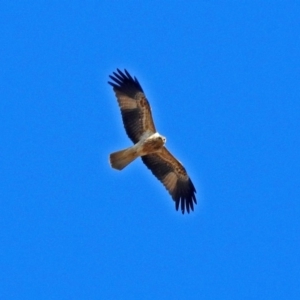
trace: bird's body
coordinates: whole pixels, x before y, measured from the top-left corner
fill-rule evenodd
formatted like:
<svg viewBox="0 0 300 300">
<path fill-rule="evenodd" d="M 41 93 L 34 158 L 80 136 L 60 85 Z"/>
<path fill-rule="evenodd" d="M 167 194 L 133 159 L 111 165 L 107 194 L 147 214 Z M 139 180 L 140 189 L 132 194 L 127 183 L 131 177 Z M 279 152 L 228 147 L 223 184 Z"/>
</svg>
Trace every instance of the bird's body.
<svg viewBox="0 0 300 300">
<path fill-rule="evenodd" d="M 130 74 L 125 70 L 125 74 L 118 69 L 118 73 L 113 72 L 114 76 L 109 77 L 115 82 L 109 82 L 113 87 L 119 104 L 125 129 L 127 134 L 134 144 L 134 145 L 126 149 L 115 152 L 110 155 L 110 162 L 112 167 L 116 169 L 121 170 L 138 157 L 141 157 L 143 162 L 151 171 L 164 185 L 171 195 L 176 204 L 176 210 L 180 207 L 183 214 L 185 209 L 189 212 L 194 209 L 194 203 L 197 204 L 195 195 L 196 190 L 185 169 L 181 163 L 165 148 L 166 138 L 159 134 L 156 130 L 153 120 L 150 106 L 139 83 L 136 78 L 132 78 Z"/>
<path fill-rule="evenodd" d="M 112 167 L 116 169 L 121 170 L 138 157 L 143 156 L 157 152 L 161 151 L 165 143 L 166 139 L 158 133 L 145 132 L 140 141 L 135 144 L 135 145 L 123 150 L 115 152 L 110 155 L 110 162 Z"/>
</svg>

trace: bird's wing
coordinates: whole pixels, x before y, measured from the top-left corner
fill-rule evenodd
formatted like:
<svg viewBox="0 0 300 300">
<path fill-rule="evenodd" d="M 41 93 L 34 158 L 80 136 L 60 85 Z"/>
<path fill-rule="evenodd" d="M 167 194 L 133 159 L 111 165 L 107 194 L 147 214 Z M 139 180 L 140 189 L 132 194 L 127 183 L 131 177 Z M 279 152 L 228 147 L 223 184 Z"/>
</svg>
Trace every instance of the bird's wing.
<svg viewBox="0 0 300 300">
<path fill-rule="evenodd" d="M 112 86 L 118 101 L 121 111 L 124 126 L 127 134 L 133 143 L 137 143 L 140 139 L 143 134 L 147 131 L 151 133 L 155 133 L 156 131 L 153 120 L 150 106 L 146 97 L 140 84 L 136 78 L 132 78 L 130 74 L 124 69 L 124 73 L 117 68 L 117 72 L 113 72 L 113 77 L 112 75 L 108 76 L 114 81 L 112 82 L 107 82 Z"/>
<path fill-rule="evenodd" d="M 189 214 L 189 212 L 194 210 L 194 203 L 197 203 L 195 194 L 196 190 L 184 167 L 164 146 L 161 151 L 141 157 L 144 163 L 158 179 L 162 182 L 165 187 L 169 192 L 175 202 L 176 210 L 181 209 L 183 214 L 186 210 Z"/>
</svg>

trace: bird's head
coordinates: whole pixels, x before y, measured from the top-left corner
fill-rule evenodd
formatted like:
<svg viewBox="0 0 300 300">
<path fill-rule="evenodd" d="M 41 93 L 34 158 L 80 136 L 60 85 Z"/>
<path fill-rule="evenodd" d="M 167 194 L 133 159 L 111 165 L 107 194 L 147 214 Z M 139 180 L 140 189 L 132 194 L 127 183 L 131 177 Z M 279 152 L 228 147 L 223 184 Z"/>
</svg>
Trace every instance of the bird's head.
<svg viewBox="0 0 300 300">
<path fill-rule="evenodd" d="M 166 137 L 163 136 L 158 133 L 157 134 L 157 138 L 161 140 L 163 144 L 163 146 L 166 142 Z"/>
</svg>

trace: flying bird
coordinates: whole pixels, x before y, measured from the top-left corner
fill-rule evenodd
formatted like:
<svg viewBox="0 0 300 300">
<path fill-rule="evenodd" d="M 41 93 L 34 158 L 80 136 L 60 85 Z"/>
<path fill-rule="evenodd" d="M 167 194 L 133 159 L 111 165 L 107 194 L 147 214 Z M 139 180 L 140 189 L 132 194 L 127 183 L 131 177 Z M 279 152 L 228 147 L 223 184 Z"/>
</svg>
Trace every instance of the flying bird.
<svg viewBox="0 0 300 300">
<path fill-rule="evenodd" d="M 110 154 L 110 163 L 113 169 L 121 170 L 138 157 L 141 157 L 142 161 L 163 184 L 170 194 L 175 203 L 176 210 L 180 208 L 183 215 L 185 211 L 189 212 L 194 210 L 194 204 L 197 203 L 195 194 L 196 190 L 183 165 L 165 148 L 166 138 L 157 132 L 153 120 L 150 106 L 141 86 L 136 77 L 133 78 L 125 69 L 124 72 L 118 70 L 108 77 L 114 82 L 108 82 L 113 88 L 120 108 L 124 126 L 127 134 L 134 144 L 133 146 Z"/>
</svg>

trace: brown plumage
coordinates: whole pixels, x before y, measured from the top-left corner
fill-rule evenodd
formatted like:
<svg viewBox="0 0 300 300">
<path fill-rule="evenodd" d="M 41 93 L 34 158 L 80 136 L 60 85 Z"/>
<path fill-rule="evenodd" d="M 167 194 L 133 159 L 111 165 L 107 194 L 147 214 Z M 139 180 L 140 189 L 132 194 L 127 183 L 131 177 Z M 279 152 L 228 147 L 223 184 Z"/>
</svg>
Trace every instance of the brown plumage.
<svg viewBox="0 0 300 300">
<path fill-rule="evenodd" d="M 182 213 L 189 212 L 194 210 L 194 206 L 197 202 L 195 196 L 196 190 L 183 165 L 169 152 L 165 146 L 166 139 L 156 131 L 151 112 L 151 108 L 140 84 L 136 78 L 131 76 L 125 69 L 123 74 L 118 68 L 117 72 L 113 72 L 113 76 L 109 76 L 114 82 L 107 82 L 112 86 L 118 101 L 125 129 L 127 134 L 135 145 L 123 150 L 115 152 L 110 155 L 110 162 L 113 168 L 120 170 L 127 166 L 131 162 L 138 157 L 141 156 L 143 162 L 151 171 L 163 184 L 170 194 L 175 202 L 176 210 L 181 209 Z"/>
</svg>

